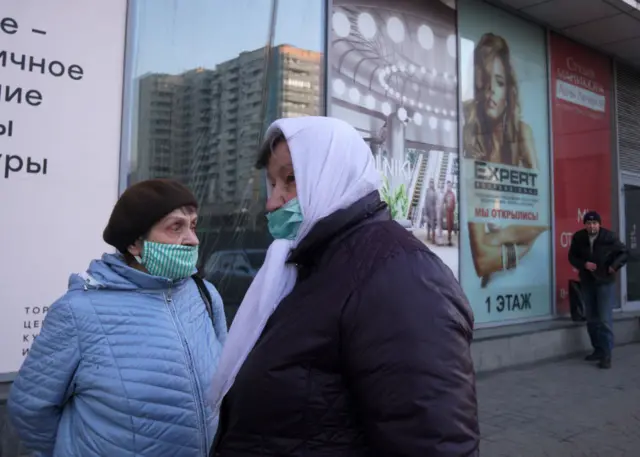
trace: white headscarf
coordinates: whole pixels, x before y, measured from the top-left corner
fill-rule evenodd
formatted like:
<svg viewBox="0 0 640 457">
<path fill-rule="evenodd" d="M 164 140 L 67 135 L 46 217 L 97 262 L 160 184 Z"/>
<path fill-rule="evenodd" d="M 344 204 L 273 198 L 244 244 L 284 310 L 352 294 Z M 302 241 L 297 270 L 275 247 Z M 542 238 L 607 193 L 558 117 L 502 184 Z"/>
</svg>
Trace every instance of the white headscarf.
<svg viewBox="0 0 640 457">
<path fill-rule="evenodd" d="M 265 261 L 248 290 L 231 326 L 212 384 L 212 403 L 217 411 L 224 397 L 232 385 L 239 370 L 261 334 L 267 321 L 282 299 L 290 293 L 296 282 L 297 272 L 294 266 L 286 264 L 288 255 L 310 231 L 316 222 L 338 210 L 346 208 L 380 187 L 381 177 L 375 166 L 371 151 L 357 131 L 348 124 L 337 119 L 325 117 L 300 117 L 275 121 L 269 128 L 266 135 L 268 142 L 278 130 L 284 134 L 292 157 L 298 199 L 304 219 L 295 240 L 275 240 L 268 249 Z"/>
</svg>

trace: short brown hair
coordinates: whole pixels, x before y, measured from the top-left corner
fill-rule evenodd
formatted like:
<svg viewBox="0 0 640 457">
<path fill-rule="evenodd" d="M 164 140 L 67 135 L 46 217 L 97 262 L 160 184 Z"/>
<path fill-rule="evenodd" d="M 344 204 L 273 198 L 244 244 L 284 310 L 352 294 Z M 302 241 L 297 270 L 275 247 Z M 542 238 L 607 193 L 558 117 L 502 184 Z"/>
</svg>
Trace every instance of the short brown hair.
<svg viewBox="0 0 640 457">
<path fill-rule="evenodd" d="M 281 142 L 286 141 L 286 137 L 282 131 L 278 129 L 274 129 L 268 136 L 261 147 L 255 164 L 256 168 L 260 170 L 266 168 L 273 151 Z"/>
</svg>

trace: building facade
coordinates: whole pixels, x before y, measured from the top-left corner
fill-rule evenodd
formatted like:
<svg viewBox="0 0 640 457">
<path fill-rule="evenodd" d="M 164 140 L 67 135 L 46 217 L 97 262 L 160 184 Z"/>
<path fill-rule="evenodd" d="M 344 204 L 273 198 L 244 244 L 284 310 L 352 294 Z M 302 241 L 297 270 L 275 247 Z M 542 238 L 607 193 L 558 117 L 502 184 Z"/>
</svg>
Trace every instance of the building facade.
<svg viewBox="0 0 640 457">
<path fill-rule="evenodd" d="M 33 0 L 8 0 L 0 15 L 0 34 L 5 44 L 0 56 L 0 207 L 11 223 L 1 229 L 2 274 L 9 286 L 0 290 L 0 336 L 5 349 L 0 359 L 0 380 L 10 380 L 36 337 L 49 303 L 64 292 L 68 273 L 81 270 L 105 249 L 99 235 L 120 192 L 133 182 L 156 177 L 174 177 L 191 187 L 201 204 L 201 270 L 219 288 L 231 321 L 271 242 L 264 219 L 265 180 L 253 165 L 266 125 L 280 117 L 327 115 L 345 119 L 363 135 L 385 180 L 381 192 L 394 216 L 447 263 L 468 294 L 479 328 L 562 320 L 568 315 L 568 284 L 578 276 L 567 260 L 567 248 L 586 211 L 596 209 L 627 244 L 633 254 L 619 281 L 621 314 L 640 310 L 640 266 L 636 236 L 640 213 L 640 11 L 636 2 L 617 0 L 498 1 L 462 0 L 333 0 L 257 0 L 173 2 L 104 0 L 99 8 L 80 6 L 71 0 L 58 0 L 55 6 L 32 6 Z M 28 286 L 25 272 L 39 279 L 39 287 Z M 430 191 L 437 195 L 435 209 L 425 204 Z"/>
</svg>

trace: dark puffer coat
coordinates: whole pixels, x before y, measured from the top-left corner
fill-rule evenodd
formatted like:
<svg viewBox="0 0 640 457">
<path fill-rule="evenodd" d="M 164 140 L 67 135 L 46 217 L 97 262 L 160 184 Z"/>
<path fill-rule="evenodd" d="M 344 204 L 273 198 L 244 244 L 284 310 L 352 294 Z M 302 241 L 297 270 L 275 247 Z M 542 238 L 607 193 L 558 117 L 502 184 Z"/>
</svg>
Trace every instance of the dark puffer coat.
<svg viewBox="0 0 640 457">
<path fill-rule="evenodd" d="M 468 302 L 450 270 L 423 244 L 390 218 L 386 207 L 376 192 L 319 222 L 289 258 L 299 269 L 298 281 L 293 290 L 280 304 L 271 317 L 222 404 L 219 431 L 210 455 L 224 457 L 274 456 L 283 457 L 469 457 L 478 455 L 479 436 L 474 371 L 470 352 L 473 318 Z"/>
</svg>

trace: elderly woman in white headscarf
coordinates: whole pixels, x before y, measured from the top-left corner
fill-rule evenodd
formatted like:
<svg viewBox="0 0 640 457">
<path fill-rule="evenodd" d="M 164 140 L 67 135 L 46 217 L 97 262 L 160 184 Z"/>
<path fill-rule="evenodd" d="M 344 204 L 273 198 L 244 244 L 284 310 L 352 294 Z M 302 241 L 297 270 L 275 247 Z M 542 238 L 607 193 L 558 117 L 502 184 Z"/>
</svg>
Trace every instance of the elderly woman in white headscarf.
<svg viewBox="0 0 640 457">
<path fill-rule="evenodd" d="M 233 322 L 213 384 L 212 402 L 220 411 L 220 427 L 210 455 L 224 457 L 274 456 L 283 457 L 348 457 L 364 456 L 466 457 L 478 455 L 479 438 L 474 373 L 470 352 L 474 316 L 452 272 L 426 247 L 392 219 L 379 195 L 380 177 L 369 149 L 355 129 L 341 121 L 323 116 L 278 120 L 268 129 L 266 145 L 259 154 L 258 167 L 266 169 L 269 191 L 266 205 L 269 230 L 275 239 Z"/>
</svg>

